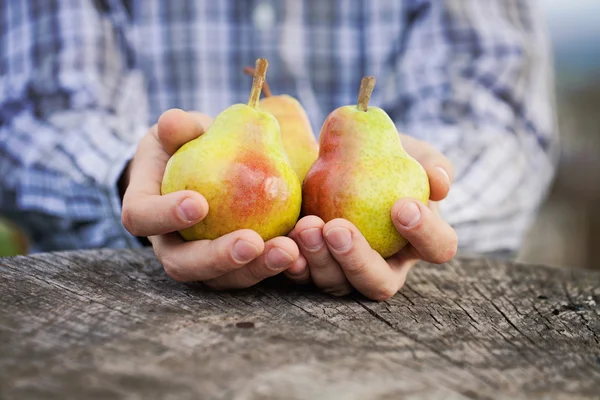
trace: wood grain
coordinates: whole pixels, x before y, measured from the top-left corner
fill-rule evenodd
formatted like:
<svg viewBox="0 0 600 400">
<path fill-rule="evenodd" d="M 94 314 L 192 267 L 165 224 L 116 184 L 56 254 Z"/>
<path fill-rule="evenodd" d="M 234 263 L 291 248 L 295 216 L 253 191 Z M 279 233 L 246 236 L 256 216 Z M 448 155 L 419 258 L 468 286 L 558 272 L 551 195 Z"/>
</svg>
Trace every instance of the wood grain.
<svg viewBox="0 0 600 400">
<path fill-rule="evenodd" d="M 31 257 L 0 258 L 0 398 L 89 399 L 350 399 L 443 398 L 447 399 L 600 398 L 600 274 L 595 272 L 513 264 L 500 260 L 462 258 L 441 266 L 420 264 L 413 270 L 404 289 L 391 300 L 377 304 L 357 295 L 335 299 L 307 287 L 293 287 L 281 279 L 274 279 L 250 290 L 214 293 L 198 285 L 180 285 L 167 277 L 149 249 L 136 251 L 108 250 L 43 254 Z"/>
</svg>

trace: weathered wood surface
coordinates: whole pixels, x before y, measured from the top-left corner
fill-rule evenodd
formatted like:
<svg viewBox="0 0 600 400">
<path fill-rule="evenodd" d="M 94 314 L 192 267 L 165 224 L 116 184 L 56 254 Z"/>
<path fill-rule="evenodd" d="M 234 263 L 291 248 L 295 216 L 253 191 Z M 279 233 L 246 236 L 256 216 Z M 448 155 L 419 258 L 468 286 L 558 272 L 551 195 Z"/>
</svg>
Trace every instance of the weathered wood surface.
<svg viewBox="0 0 600 400">
<path fill-rule="evenodd" d="M 378 303 L 356 296 L 341 299 L 329 297 L 308 288 L 288 287 L 283 280 L 273 280 L 251 290 L 221 293 L 210 292 L 199 285 L 182 285 L 169 280 L 148 249 L 139 251 L 95 251 L 49 254 L 0 260 L 0 398 L 87 399 L 121 398 L 132 399 L 365 399 L 430 398 L 600 398 L 600 274 L 588 271 L 514 265 L 499 260 L 459 259 L 442 266 L 422 264 L 414 268 L 404 289 L 390 301 Z"/>
</svg>

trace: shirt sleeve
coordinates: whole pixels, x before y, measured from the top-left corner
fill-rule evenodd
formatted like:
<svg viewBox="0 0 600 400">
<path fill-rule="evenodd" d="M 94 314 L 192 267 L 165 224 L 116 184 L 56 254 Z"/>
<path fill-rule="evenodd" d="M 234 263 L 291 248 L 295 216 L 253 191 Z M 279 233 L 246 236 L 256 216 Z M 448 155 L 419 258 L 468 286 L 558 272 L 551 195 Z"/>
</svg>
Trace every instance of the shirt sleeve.
<svg viewBox="0 0 600 400">
<path fill-rule="evenodd" d="M 117 182 L 128 161 L 132 158 L 138 141 L 147 129 L 147 97 L 142 74 L 131 67 L 132 61 L 128 48 L 125 10 L 99 6 L 110 2 L 87 1 L 55 2 L 39 1 L 6 1 L 0 3 L 1 25 L 0 36 L 0 214 L 7 215 L 27 230 L 33 243 L 33 251 L 43 251 L 82 248 L 138 246 L 137 242 L 123 227 L 120 219 L 121 205 Z"/>
<path fill-rule="evenodd" d="M 389 111 L 400 131 L 429 142 L 448 157 L 455 165 L 455 180 L 447 199 L 440 203 L 441 214 L 457 231 L 460 249 L 464 252 L 516 251 L 549 187 L 556 165 L 557 132 L 554 112 L 552 62 L 540 11 L 533 0 L 448 0 L 444 1 L 414 1 L 406 14 L 407 26 L 394 66 L 393 91 Z"/>
</svg>

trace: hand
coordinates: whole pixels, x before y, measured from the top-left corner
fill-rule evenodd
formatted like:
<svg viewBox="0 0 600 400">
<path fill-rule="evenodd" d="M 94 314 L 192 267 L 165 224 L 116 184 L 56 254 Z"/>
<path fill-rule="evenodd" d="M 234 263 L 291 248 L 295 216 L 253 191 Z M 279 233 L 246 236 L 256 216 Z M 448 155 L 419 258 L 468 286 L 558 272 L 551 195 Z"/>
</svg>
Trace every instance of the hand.
<svg viewBox="0 0 600 400">
<path fill-rule="evenodd" d="M 173 109 L 164 113 L 140 142 L 133 160 L 124 176 L 128 184 L 123 198 L 122 221 L 126 229 L 135 236 L 148 236 L 157 257 L 170 277 L 179 282 L 202 281 L 208 286 L 216 289 L 239 288 L 249 287 L 264 279 L 280 273 L 291 266 L 301 270 L 307 263 L 300 255 L 296 243 L 288 237 L 277 237 L 265 243 L 257 233 L 247 229 L 230 233 L 215 240 L 184 241 L 177 231 L 200 222 L 208 214 L 209 208 L 206 198 L 194 191 L 180 191 L 162 196 L 160 189 L 166 164 L 170 157 L 180 146 L 204 133 L 212 122 L 211 118 L 203 114 Z"/>
<path fill-rule="evenodd" d="M 391 211 L 392 220 L 399 233 L 410 242 L 396 254 L 384 260 L 377 252 L 372 249 L 364 237 L 353 224 L 344 219 L 336 219 L 325 223 L 317 216 L 306 216 L 299 221 L 289 236 L 295 240 L 307 261 L 307 265 L 298 263 L 284 272 L 289 278 L 299 283 L 312 282 L 327 293 L 340 296 L 350 293 L 353 287 L 366 296 L 374 300 L 382 301 L 391 297 L 403 286 L 409 271 L 419 259 L 434 263 L 444 263 L 453 258 L 457 250 L 457 234 L 439 215 L 437 202 L 445 198 L 450 188 L 453 174 L 453 168 L 449 160 L 426 143 L 405 135 L 400 135 L 403 145 L 408 153 L 421 163 L 428 175 L 431 191 L 429 204 L 425 205 L 414 199 L 406 198 L 397 200 Z"/>
</svg>

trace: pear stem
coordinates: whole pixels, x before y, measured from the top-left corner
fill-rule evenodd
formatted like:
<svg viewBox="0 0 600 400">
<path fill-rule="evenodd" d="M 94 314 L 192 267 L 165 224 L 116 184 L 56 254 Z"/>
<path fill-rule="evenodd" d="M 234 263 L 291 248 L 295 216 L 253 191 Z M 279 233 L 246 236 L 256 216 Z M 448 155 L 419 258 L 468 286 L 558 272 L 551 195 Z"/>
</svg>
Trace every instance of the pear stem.
<svg viewBox="0 0 600 400">
<path fill-rule="evenodd" d="M 375 78 L 372 76 L 366 76 L 362 78 L 358 98 L 358 103 L 357 108 L 362 111 L 366 112 L 368 108 L 368 104 L 373 90 L 375 86 L 376 82 Z"/>
<path fill-rule="evenodd" d="M 267 80 L 265 79 L 262 90 L 264 97 L 269 97 L 273 94 L 272 93 L 268 84 Z M 244 69 L 244 73 L 247 75 L 252 76 L 255 74 L 255 68 L 248 66 L 247 65 Z"/>
<path fill-rule="evenodd" d="M 261 92 L 265 81 L 266 71 L 268 67 L 268 62 L 265 58 L 260 58 L 256 60 L 256 69 L 253 77 L 253 81 L 251 91 L 248 102 L 248 106 L 257 109 Z"/>
</svg>

